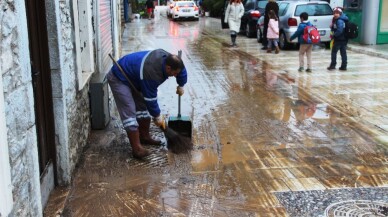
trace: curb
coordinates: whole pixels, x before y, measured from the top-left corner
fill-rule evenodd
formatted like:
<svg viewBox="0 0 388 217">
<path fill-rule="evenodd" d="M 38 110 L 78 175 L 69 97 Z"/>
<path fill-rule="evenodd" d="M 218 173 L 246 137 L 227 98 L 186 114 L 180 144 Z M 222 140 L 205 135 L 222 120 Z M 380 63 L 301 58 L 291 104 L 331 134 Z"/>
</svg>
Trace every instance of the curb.
<svg viewBox="0 0 388 217">
<path fill-rule="evenodd" d="M 369 47 L 365 47 L 358 45 L 352 44 L 348 44 L 348 50 L 353 51 L 355 52 L 364 54 L 376 57 L 385 58 L 383 59 L 388 59 L 388 55 L 387 52 L 380 52 L 374 49 L 368 48 Z"/>
</svg>

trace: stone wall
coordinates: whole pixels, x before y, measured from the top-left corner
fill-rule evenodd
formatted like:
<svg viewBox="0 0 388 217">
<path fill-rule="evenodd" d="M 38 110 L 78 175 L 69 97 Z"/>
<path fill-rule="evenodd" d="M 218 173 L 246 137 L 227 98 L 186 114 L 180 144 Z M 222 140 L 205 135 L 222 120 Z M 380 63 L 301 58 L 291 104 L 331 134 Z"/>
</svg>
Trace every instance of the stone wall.
<svg viewBox="0 0 388 217">
<path fill-rule="evenodd" d="M 0 2 L 0 64 L 0 70 L 3 81 L 4 100 L 6 119 L 7 137 L 9 148 L 11 171 L 11 179 L 13 187 L 13 192 L 12 190 L 14 205 L 11 216 L 41 216 L 42 210 L 40 196 L 40 187 L 38 157 L 33 95 L 30 62 L 29 57 L 27 25 L 24 0 L 4 0 Z"/>
<path fill-rule="evenodd" d="M 42 208 L 40 190 L 40 181 L 34 101 L 29 53 L 29 44 L 25 0 L 1 0 L 0 5 L 0 70 L 4 95 L 4 106 L 6 119 L 7 137 L 10 158 L 12 190 L 14 204 L 10 216 L 42 216 Z M 59 183 L 65 185 L 70 183 L 72 173 L 86 143 L 90 130 L 90 117 L 88 85 L 79 91 L 77 77 L 77 71 L 74 30 L 74 22 L 70 0 L 54 1 L 46 0 L 46 6 L 52 7 L 47 9 L 50 54 L 50 64 L 52 75 L 54 115 Z"/>
<path fill-rule="evenodd" d="M 77 70 L 76 59 L 74 29 L 74 22 L 70 0 L 57 1 L 46 1 L 46 9 L 48 16 L 48 30 L 51 34 L 49 35 L 50 53 L 50 64 L 52 72 L 53 99 L 54 107 L 56 135 L 57 161 L 59 180 L 60 185 L 66 185 L 70 183 L 71 179 L 71 175 L 80 156 L 82 150 L 86 143 L 90 130 L 90 115 L 88 89 L 88 84 L 82 90 L 78 90 L 77 75 Z"/>
</svg>

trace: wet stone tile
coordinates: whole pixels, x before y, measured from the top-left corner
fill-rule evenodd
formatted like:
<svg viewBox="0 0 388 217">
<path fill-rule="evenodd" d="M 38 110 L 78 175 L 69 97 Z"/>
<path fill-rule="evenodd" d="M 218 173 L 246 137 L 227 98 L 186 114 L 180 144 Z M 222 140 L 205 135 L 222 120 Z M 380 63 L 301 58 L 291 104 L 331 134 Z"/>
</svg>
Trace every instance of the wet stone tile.
<svg viewBox="0 0 388 217">
<path fill-rule="evenodd" d="M 350 176 L 340 176 L 324 177 L 318 178 L 319 182 L 322 183 L 325 188 L 330 189 L 350 188 L 358 186 L 357 185 L 357 182 L 358 176 L 352 176 L 348 175 Z"/>
<path fill-rule="evenodd" d="M 357 181 L 357 183 L 359 186 L 366 187 L 388 187 L 388 174 L 377 174 L 379 175 L 364 176 L 360 176 Z"/>
<path fill-rule="evenodd" d="M 353 188 L 349 189 L 343 189 L 310 191 L 290 192 L 276 192 L 275 194 L 280 202 L 286 209 L 288 216 L 301 216 L 318 217 L 325 216 L 325 209 L 332 204 L 350 200 L 364 200 L 369 201 L 373 204 L 373 201 L 382 201 L 387 203 L 388 199 L 388 188 Z"/>
</svg>

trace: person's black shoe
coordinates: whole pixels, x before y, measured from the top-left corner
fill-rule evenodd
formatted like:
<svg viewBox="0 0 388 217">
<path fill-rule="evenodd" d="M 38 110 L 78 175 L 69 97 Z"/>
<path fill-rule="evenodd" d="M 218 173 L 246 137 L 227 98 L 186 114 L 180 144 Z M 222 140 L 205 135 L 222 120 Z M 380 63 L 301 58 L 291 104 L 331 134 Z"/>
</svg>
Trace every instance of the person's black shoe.
<svg viewBox="0 0 388 217">
<path fill-rule="evenodd" d="M 348 69 L 345 67 L 340 67 L 339 70 L 342 71 L 346 71 Z"/>
<path fill-rule="evenodd" d="M 335 70 L 335 67 L 334 66 L 331 66 L 327 67 L 327 70 Z"/>
<path fill-rule="evenodd" d="M 267 47 L 262 47 L 261 50 L 267 50 L 269 48 Z"/>
</svg>

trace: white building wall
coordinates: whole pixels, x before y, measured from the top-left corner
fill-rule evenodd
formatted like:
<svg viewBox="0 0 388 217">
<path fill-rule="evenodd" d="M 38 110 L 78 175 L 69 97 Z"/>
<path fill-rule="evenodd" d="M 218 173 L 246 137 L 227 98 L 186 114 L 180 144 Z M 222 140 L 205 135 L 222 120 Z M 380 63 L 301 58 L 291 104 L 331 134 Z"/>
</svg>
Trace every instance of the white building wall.
<svg viewBox="0 0 388 217">
<path fill-rule="evenodd" d="M 0 129 L 2 134 L 0 150 L 2 154 L 0 172 L 2 176 L 0 182 L 0 216 L 30 216 L 37 217 L 42 216 L 43 210 L 41 202 L 38 151 L 34 105 L 34 97 L 32 84 L 26 11 L 25 0 L 9 0 L 0 2 L 0 70 Z M 77 9 L 72 7 L 72 0 L 61 0 L 57 1 L 45 0 L 46 9 L 51 71 L 53 92 L 53 103 L 55 130 L 55 142 L 57 154 L 57 172 L 59 184 L 64 185 L 70 184 L 72 173 L 86 144 L 90 131 L 89 84 L 85 82 L 83 88 L 79 86 L 79 66 L 77 62 L 76 41 L 74 23 L 79 21 L 73 19 Z M 90 7 L 93 8 L 93 2 L 90 2 Z M 90 37 L 95 36 L 89 33 Z M 4 196 L 8 193 L 8 197 Z"/>
<path fill-rule="evenodd" d="M 14 202 L 10 216 L 42 216 L 42 207 L 40 201 L 40 189 L 38 157 L 33 95 L 31 73 L 29 54 L 29 46 L 26 15 L 25 9 L 24 0 L 17 0 L 13 1 L 1 1 L 0 6 L 2 13 L 0 17 L 1 23 L 0 57 L 2 77 L 4 99 L 5 121 L 7 132 L 7 140 L 9 152 L 9 159 L 11 172 L 12 194 Z"/>
<path fill-rule="evenodd" d="M 70 183 L 71 179 L 71 174 L 74 169 L 76 164 L 85 145 L 90 131 L 90 117 L 88 91 L 89 85 L 85 85 L 82 89 L 78 89 L 78 70 L 80 66 L 77 63 L 77 54 L 75 47 L 79 42 L 76 43 L 74 21 L 74 13 L 77 13 L 77 9 L 72 7 L 73 5 L 70 0 L 54 1 L 46 0 L 46 8 L 48 20 L 50 64 L 52 75 L 53 98 L 56 139 L 57 161 L 59 184 L 66 185 Z"/>
</svg>

